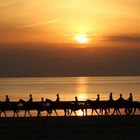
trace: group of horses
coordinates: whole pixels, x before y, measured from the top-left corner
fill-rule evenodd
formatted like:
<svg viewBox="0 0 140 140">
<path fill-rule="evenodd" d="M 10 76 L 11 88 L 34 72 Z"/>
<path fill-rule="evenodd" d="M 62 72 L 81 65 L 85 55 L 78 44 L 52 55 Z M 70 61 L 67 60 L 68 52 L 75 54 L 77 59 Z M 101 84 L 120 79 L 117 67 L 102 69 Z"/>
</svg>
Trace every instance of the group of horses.
<svg viewBox="0 0 140 140">
<path fill-rule="evenodd" d="M 42 102 L 36 101 L 31 102 L 20 99 L 19 101 L 15 102 L 10 102 L 0 101 L 0 117 L 2 113 L 3 113 L 6 118 L 6 112 L 9 111 L 13 111 L 13 117 L 15 117 L 17 115 L 19 118 L 19 111 L 21 110 L 25 111 L 24 116 L 26 116 L 28 112 L 29 116 L 32 116 L 30 112 L 32 110 L 36 110 L 37 112 L 37 117 L 42 116 L 41 113 L 41 112 L 46 111 L 46 115 L 49 116 L 51 116 L 52 112 L 54 111 L 57 117 L 58 115 L 57 110 L 63 110 L 64 112 L 64 116 L 71 116 L 73 112 L 77 115 L 76 112 L 77 110 L 81 110 L 83 114 L 83 116 L 87 116 L 88 115 L 87 110 L 91 110 L 91 115 L 93 115 L 93 111 L 94 111 L 99 115 L 121 115 L 121 113 L 120 109 L 122 109 L 126 115 L 134 115 L 137 109 L 140 111 L 140 102 L 136 101 L 134 101 L 130 102 L 126 100 L 122 101 L 117 101 L 119 100 L 113 101 L 94 101 L 90 100 L 82 101 L 78 101 L 78 103 L 74 101 L 62 101 L 58 102 L 47 99 L 46 100 Z"/>
</svg>

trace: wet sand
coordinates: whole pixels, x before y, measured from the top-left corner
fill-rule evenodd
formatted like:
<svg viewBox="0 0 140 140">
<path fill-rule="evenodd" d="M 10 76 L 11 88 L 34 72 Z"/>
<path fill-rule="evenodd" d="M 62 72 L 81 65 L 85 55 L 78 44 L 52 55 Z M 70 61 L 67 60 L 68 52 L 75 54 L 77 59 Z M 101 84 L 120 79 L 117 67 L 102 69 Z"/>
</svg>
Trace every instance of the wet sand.
<svg viewBox="0 0 140 140">
<path fill-rule="evenodd" d="M 101 140 L 105 139 L 110 140 L 139 140 L 140 138 L 140 115 L 135 115 L 137 116 L 96 116 L 80 117 L 82 116 L 77 117 L 73 116 L 69 117 L 55 117 L 57 116 L 49 117 L 40 117 L 42 118 L 36 117 L 30 117 L 10 118 L 12 117 L 6 118 L 0 118 L 0 139 L 5 140 L 27 140 L 31 139 L 36 140 L 83 140 L 92 140 L 90 139 L 97 140 Z"/>
</svg>

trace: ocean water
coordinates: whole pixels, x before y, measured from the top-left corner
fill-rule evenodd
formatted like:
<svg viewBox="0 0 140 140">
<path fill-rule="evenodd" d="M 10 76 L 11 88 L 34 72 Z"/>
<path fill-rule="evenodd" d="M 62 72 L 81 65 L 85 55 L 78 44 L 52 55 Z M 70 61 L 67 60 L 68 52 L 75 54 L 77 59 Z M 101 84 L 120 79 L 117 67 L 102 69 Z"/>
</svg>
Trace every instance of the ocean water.
<svg viewBox="0 0 140 140">
<path fill-rule="evenodd" d="M 120 77 L 115 76 L 113 77 L 44 77 L 22 78 L 0 78 L 0 100 L 3 101 L 5 100 L 5 95 L 9 95 L 11 101 L 17 101 L 21 98 L 25 100 L 29 100 L 29 94 L 32 94 L 34 102 L 35 101 L 40 101 L 41 97 L 48 98 L 52 100 L 56 100 L 56 94 L 60 94 L 60 100 L 66 101 L 70 101 L 75 100 L 75 96 L 77 96 L 79 101 L 80 100 L 86 100 L 88 99 L 95 100 L 97 96 L 97 94 L 100 94 L 100 99 L 103 100 L 108 100 L 110 92 L 114 93 L 113 94 L 113 98 L 115 99 L 119 98 L 119 94 L 123 94 L 123 96 L 126 100 L 129 96 L 129 92 L 133 93 L 133 97 L 135 101 L 140 101 L 140 76 Z M 61 115 L 64 113 L 61 111 L 57 114 Z M 78 115 L 82 115 L 82 112 L 78 111 Z M 36 115 L 36 112 L 30 112 L 34 115 Z M 24 115 L 22 111 L 20 117 Z M 91 111 L 88 111 L 89 115 Z M 8 114 L 12 115 L 11 113 Z M 53 115 L 55 115 L 54 112 Z"/>
<path fill-rule="evenodd" d="M 11 101 L 16 101 L 20 99 L 21 98 L 27 101 L 29 97 L 29 93 L 33 95 L 33 99 L 37 101 L 41 100 L 41 97 L 48 98 L 54 100 L 56 99 L 56 94 L 60 94 L 60 100 L 74 100 L 75 96 L 77 96 L 79 100 L 85 100 L 90 99 L 95 100 L 98 93 L 100 96 L 101 100 L 107 100 L 109 96 L 109 93 L 112 92 L 113 94 L 114 99 L 115 99 L 119 98 L 119 94 L 123 94 L 123 96 L 126 100 L 129 96 L 129 92 L 133 93 L 134 100 L 140 101 L 140 76 L 121 77 L 115 76 L 113 77 L 43 77 L 23 78 L 0 78 L 0 100 L 4 101 L 5 99 L 5 95 L 9 95 Z"/>
</svg>

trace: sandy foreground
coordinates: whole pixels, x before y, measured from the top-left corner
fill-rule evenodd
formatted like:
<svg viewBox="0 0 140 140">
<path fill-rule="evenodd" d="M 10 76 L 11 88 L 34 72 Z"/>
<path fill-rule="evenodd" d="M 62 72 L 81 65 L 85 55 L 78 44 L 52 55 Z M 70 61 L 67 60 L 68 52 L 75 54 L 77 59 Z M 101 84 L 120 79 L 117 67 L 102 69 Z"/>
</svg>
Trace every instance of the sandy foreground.
<svg viewBox="0 0 140 140">
<path fill-rule="evenodd" d="M 0 118 L 0 139 L 3 140 L 27 140 L 31 139 L 36 140 L 83 140 L 92 140 L 90 139 L 97 140 L 107 140 L 137 140 L 135 139 L 140 140 L 140 115 L 135 115 L 137 116 L 96 116 L 80 117 L 82 116 L 77 117 L 73 116 L 69 117 L 55 117 L 57 116 L 49 117 L 30 117 L 10 118 L 12 117 L 6 118 Z"/>
</svg>

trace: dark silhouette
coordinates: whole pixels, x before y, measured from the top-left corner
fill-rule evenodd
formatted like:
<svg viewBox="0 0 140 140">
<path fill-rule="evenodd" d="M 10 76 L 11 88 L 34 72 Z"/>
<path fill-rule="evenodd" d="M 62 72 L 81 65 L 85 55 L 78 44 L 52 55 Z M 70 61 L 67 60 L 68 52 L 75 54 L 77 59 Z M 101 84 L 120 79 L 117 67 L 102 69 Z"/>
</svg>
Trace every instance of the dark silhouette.
<svg viewBox="0 0 140 140">
<path fill-rule="evenodd" d="M 128 106 L 125 110 L 126 114 L 128 115 L 133 114 L 133 98 L 132 93 L 129 93 L 129 98 L 127 99 L 128 103 Z"/>
<path fill-rule="evenodd" d="M 43 105 L 45 102 L 43 96 L 41 99 L 41 104 Z"/>
<path fill-rule="evenodd" d="M 120 102 L 126 101 L 125 100 L 122 96 L 122 94 L 120 94 L 120 97 L 116 100 Z"/>
<path fill-rule="evenodd" d="M 109 98 L 109 100 L 102 100 L 100 102 L 100 96 L 101 95 L 97 94 L 97 99 L 93 101 L 91 100 L 83 101 L 79 101 L 77 96 L 75 96 L 75 100 L 73 101 L 60 101 L 60 98 L 58 93 L 56 101 L 53 101 L 49 99 L 46 99 L 45 102 L 43 97 L 42 96 L 41 101 L 33 101 L 32 95 L 30 93 L 29 100 L 27 101 L 25 101 L 21 99 L 20 98 L 19 102 L 11 102 L 7 94 L 6 97 L 5 101 L 0 101 L 0 117 L 3 112 L 5 117 L 6 117 L 6 111 L 13 111 L 13 118 L 15 115 L 19 116 L 18 113 L 19 110 L 24 110 L 25 112 L 24 116 L 26 116 L 27 113 L 31 116 L 30 110 L 36 110 L 37 112 L 37 116 L 41 116 L 41 112 L 44 111 L 48 112 L 47 113 L 47 116 L 51 116 L 53 110 L 54 111 L 58 117 L 58 115 L 56 111 L 57 109 L 60 110 L 64 110 L 64 116 L 71 115 L 73 111 L 74 112 L 76 116 L 76 111 L 80 109 L 83 113 L 83 117 L 86 110 L 86 116 L 87 114 L 87 109 L 92 109 L 92 111 L 91 115 L 93 115 L 93 111 L 95 110 L 98 115 L 112 115 L 110 114 L 115 115 L 115 112 L 117 115 L 121 115 L 121 113 L 119 109 L 123 109 L 126 115 L 134 115 L 134 114 L 136 111 L 136 109 L 140 110 L 140 102 L 136 101 L 133 101 L 133 98 L 132 93 L 129 93 L 129 97 L 126 101 L 123 97 L 121 93 L 120 96 L 117 100 L 113 100 L 112 93 L 110 93 Z M 114 109 L 111 113 L 110 113 L 109 109 Z M 71 111 L 69 114 L 69 110 Z"/>
<path fill-rule="evenodd" d="M 79 104 L 78 98 L 79 97 L 75 96 L 75 101 L 71 103 L 70 104 L 70 108 L 71 112 L 70 110 L 70 116 L 74 111 L 75 116 L 77 116 L 76 111 L 81 110 L 83 113 L 83 117 L 84 115 L 84 114 L 85 105 L 81 104 Z"/>
<path fill-rule="evenodd" d="M 50 100 L 51 99 L 46 99 L 45 101 L 47 108 L 47 112 L 48 112 L 47 116 L 51 116 L 52 111 L 54 110 L 54 111 L 57 117 L 58 115 L 58 114 L 56 110 L 58 107 L 58 102 Z"/>
<path fill-rule="evenodd" d="M 18 113 L 19 109 L 18 106 L 18 102 L 5 102 L 7 101 L 1 102 L 0 100 L 0 117 L 3 112 L 5 117 L 6 117 L 6 111 L 13 111 L 13 116 L 14 118 L 16 114 L 18 118 L 19 117 Z"/>
<path fill-rule="evenodd" d="M 31 101 L 29 101 L 30 99 L 27 101 L 23 101 L 25 100 L 21 99 L 17 102 L 20 104 L 22 104 L 25 111 L 24 117 L 26 117 L 27 111 L 29 115 L 32 116 L 30 112 L 31 108 Z"/>
<path fill-rule="evenodd" d="M 132 93 L 129 93 L 129 96 L 128 101 L 131 102 L 133 101 L 133 98 Z"/>
<path fill-rule="evenodd" d="M 75 104 L 78 104 L 79 101 L 78 100 L 77 95 L 75 98 Z"/>
<path fill-rule="evenodd" d="M 10 102 L 10 100 L 7 94 L 6 97 L 5 102 L 8 103 Z"/>
<path fill-rule="evenodd" d="M 113 101 L 113 98 L 112 91 L 109 96 L 109 101 Z"/>
<path fill-rule="evenodd" d="M 33 100 L 32 93 L 31 95 L 30 93 L 28 102 L 32 102 Z"/>
<path fill-rule="evenodd" d="M 96 100 L 97 102 L 100 101 L 100 96 L 101 95 L 97 94 L 97 99 Z"/>
<path fill-rule="evenodd" d="M 101 109 L 100 108 L 99 104 L 95 101 L 93 101 L 89 99 L 87 101 L 86 99 L 85 106 L 88 108 L 91 108 L 92 109 L 91 114 L 92 116 L 93 114 L 94 109 L 95 111 L 98 115 L 100 115 L 97 110 L 97 109 Z M 87 114 L 87 109 L 86 110 L 86 116 Z"/>
<path fill-rule="evenodd" d="M 56 102 L 60 102 L 60 99 L 59 94 L 56 94 L 57 98 L 56 97 Z"/>
</svg>

